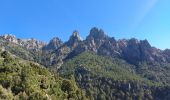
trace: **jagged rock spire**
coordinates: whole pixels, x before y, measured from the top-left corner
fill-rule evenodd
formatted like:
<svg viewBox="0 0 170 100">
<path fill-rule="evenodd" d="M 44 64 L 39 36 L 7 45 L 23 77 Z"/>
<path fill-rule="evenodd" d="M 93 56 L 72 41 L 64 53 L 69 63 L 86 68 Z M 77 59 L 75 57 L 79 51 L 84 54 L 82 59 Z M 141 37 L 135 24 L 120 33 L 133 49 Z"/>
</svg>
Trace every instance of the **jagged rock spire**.
<svg viewBox="0 0 170 100">
<path fill-rule="evenodd" d="M 78 31 L 74 31 L 72 35 L 71 34 L 70 38 L 66 44 L 70 47 L 74 47 L 73 48 L 78 45 L 79 42 L 81 42 L 81 38 L 79 32 Z"/>
<path fill-rule="evenodd" d="M 90 32 L 89 36 L 87 36 L 87 40 L 91 39 L 95 39 L 95 40 L 99 39 L 103 39 L 108 37 L 104 32 L 102 29 L 99 29 L 95 27 L 91 29 Z"/>
<path fill-rule="evenodd" d="M 75 30 L 70 38 L 70 40 L 73 39 L 79 41 L 81 41 L 81 38 L 79 32 L 76 30 Z"/>
</svg>

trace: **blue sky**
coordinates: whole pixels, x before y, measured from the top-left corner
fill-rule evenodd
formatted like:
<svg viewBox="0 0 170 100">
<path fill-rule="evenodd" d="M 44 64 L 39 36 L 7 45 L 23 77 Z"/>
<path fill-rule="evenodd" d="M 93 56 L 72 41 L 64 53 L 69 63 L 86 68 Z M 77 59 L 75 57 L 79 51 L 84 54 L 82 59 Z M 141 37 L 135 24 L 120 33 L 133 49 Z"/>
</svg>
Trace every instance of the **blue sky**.
<svg viewBox="0 0 170 100">
<path fill-rule="evenodd" d="M 170 0 L 0 0 L 0 34 L 10 33 L 15 35 L 20 38 L 29 38 L 33 37 L 43 41 L 48 41 L 52 38 L 56 36 L 60 38 L 64 41 L 68 40 L 69 36 L 71 35 L 74 30 L 79 30 L 80 33 L 83 39 L 88 35 L 91 28 L 95 26 L 103 29 L 108 35 L 117 39 L 122 38 L 130 38 L 134 37 L 140 39 L 146 39 L 154 46 L 163 49 L 170 48 Z"/>
</svg>

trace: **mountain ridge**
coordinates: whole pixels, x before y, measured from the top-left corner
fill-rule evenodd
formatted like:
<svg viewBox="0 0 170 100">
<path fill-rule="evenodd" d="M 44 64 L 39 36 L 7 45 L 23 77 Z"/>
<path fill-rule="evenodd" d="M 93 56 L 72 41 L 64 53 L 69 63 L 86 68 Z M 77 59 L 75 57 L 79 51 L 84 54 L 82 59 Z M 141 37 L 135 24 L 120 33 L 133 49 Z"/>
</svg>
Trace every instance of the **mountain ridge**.
<svg viewBox="0 0 170 100">
<path fill-rule="evenodd" d="M 39 40 L 35 38 L 31 37 L 32 38 L 24 38 L 26 39 L 22 38 L 18 38 L 14 35 L 11 33 L 5 33 L 7 34 L 0 35 L 0 38 L 4 38 L 4 39 L 9 36 L 11 38 L 13 38 L 13 41 L 11 40 L 8 41 L 11 42 L 15 43 L 15 41 L 20 40 L 26 41 L 33 40 L 41 42 L 45 44 L 45 45 L 49 44 L 52 40 L 56 38 L 62 42 L 65 43 L 63 42 L 68 42 L 66 41 L 62 41 L 59 37 L 55 36 L 50 40 L 48 42 L 46 41 L 47 42 L 40 40 Z M 120 39 L 115 39 L 114 37 L 110 37 L 113 38 L 117 41 L 120 41 L 134 39 L 139 40 L 141 39 L 133 38 L 133 37 L 129 39 L 124 38 Z M 85 39 L 81 38 L 80 34 L 77 29 L 76 31 L 75 29 L 75 31 L 74 30 L 72 34 L 71 37 L 74 33 L 75 32 L 78 32 L 81 40 L 83 41 L 86 40 L 86 39 L 90 34 L 86 36 L 86 38 Z M 105 32 L 101 29 L 96 27 L 94 27 L 90 30 L 94 29 L 99 30 Z M 154 47 L 158 49 L 163 50 L 157 47 L 153 46 Z M 165 49 L 162 51 L 169 49 L 169 48 Z M 107 35 L 104 33 L 107 37 L 109 35 Z M 144 39 L 142 40 L 146 40 L 148 39 Z M 6 40 L 8 40 L 7 38 Z"/>
<path fill-rule="evenodd" d="M 118 57 L 127 60 L 129 63 L 136 64 L 141 61 L 149 61 L 166 62 L 170 62 L 170 51 L 169 49 L 163 50 L 153 47 L 150 44 L 147 40 L 139 40 L 134 38 L 130 39 L 121 39 L 117 40 L 113 37 L 111 37 L 107 36 L 103 30 L 95 27 L 91 29 L 89 35 L 85 38 L 87 39 L 82 40 L 80 35 L 78 31 L 74 31 L 70 37 L 69 41 L 64 42 L 60 39 L 58 37 L 54 38 L 48 43 L 43 42 L 32 38 L 33 39 L 19 39 L 17 38 L 13 35 L 8 34 L 6 35 L 0 36 L 1 39 L 7 40 L 7 41 L 21 46 L 24 47 L 29 50 L 40 51 L 48 51 L 50 50 L 54 52 L 57 51 L 64 52 L 60 54 L 62 55 L 63 53 L 67 55 L 63 57 L 62 58 L 61 56 L 62 60 L 68 57 L 70 57 L 69 55 L 73 56 L 85 51 L 91 51 L 95 52 L 100 55 L 105 55 L 113 57 Z"/>
</svg>

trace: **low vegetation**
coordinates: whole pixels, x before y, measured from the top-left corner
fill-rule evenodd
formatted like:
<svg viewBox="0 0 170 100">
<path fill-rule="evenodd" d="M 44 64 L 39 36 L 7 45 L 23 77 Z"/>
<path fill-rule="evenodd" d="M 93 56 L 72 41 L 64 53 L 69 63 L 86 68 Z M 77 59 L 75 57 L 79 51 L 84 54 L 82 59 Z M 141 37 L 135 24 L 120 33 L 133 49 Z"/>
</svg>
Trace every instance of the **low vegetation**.
<svg viewBox="0 0 170 100">
<path fill-rule="evenodd" d="M 61 78 L 54 74 L 50 72 L 45 68 L 36 63 L 31 62 L 23 60 L 19 58 L 16 58 L 6 51 L 1 52 L 0 67 L 0 99 L 3 100 L 58 100 L 71 99 L 82 100 L 87 98 L 83 95 L 84 92 L 78 88 L 74 81 L 75 80 L 70 80 Z"/>
<path fill-rule="evenodd" d="M 156 94 L 161 94 L 161 91 L 169 91 L 167 86 L 166 88 L 160 83 L 162 82 L 157 82 L 144 77 L 140 74 L 139 74 L 134 70 L 133 66 L 120 59 L 112 59 L 107 57 L 99 56 L 94 53 L 90 52 L 85 52 L 81 54 L 68 61 L 63 65 L 59 71 L 60 75 L 65 78 L 70 78 L 70 76 L 74 76 L 75 79 L 78 85 L 79 86 L 86 91 L 86 95 L 89 96 L 90 100 L 118 100 L 116 99 L 125 100 L 129 100 L 133 99 L 134 100 L 152 99 L 159 98 L 169 98 L 167 97 L 163 97 L 168 95 L 165 94 L 159 95 Z"/>
</svg>

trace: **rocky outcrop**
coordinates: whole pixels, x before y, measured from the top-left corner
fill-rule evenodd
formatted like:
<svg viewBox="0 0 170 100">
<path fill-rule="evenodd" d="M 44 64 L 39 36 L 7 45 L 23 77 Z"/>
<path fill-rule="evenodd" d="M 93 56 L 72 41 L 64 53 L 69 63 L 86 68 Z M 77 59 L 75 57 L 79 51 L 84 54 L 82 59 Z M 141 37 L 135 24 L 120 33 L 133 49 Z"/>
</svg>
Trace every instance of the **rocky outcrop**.
<svg viewBox="0 0 170 100">
<path fill-rule="evenodd" d="M 56 50 L 61 46 L 63 45 L 63 42 L 61 41 L 62 40 L 57 37 L 55 37 L 51 40 L 50 41 L 48 44 L 49 45 L 47 45 L 42 49 L 47 50 Z"/>
<path fill-rule="evenodd" d="M 50 54 L 51 55 L 49 59 L 50 59 L 49 65 L 54 67 L 55 69 L 59 69 L 63 63 L 64 61 L 71 52 L 81 43 L 81 38 L 78 31 L 74 31 L 72 35 L 71 35 L 69 40 L 67 42 L 63 43 L 58 39 L 55 39 L 55 44 L 54 42 L 54 40 L 47 45 L 48 48 L 50 46 L 48 45 L 54 44 L 52 45 L 56 44 L 55 45 L 55 49 L 50 49 L 53 50 Z M 47 56 L 49 54 L 49 50 L 48 49 L 44 49 L 46 53 Z"/>
<path fill-rule="evenodd" d="M 167 49 L 162 52 L 162 53 L 165 58 L 169 63 L 170 61 L 170 49 Z"/>
<path fill-rule="evenodd" d="M 147 40 L 142 40 L 140 41 L 134 38 L 129 40 L 122 39 L 124 40 L 119 40 L 118 43 L 120 51 L 122 51 L 122 55 L 121 53 L 123 59 L 127 60 L 128 62 L 133 64 L 137 64 L 142 61 L 146 61 L 153 62 L 155 61 L 160 62 L 165 62 L 167 61 L 162 54 L 163 51 L 158 49 L 151 46 Z"/>
<path fill-rule="evenodd" d="M 97 52 L 99 47 L 108 39 L 108 38 L 107 34 L 106 36 L 103 30 L 101 29 L 99 29 L 95 27 L 91 29 L 90 32 L 89 37 L 88 35 L 85 41 L 87 46 L 88 46 L 89 50 L 91 50 L 95 52 Z"/>
<path fill-rule="evenodd" d="M 0 36 L 1 39 L 7 40 L 6 41 L 18 44 L 18 40 L 15 35 L 10 34 L 6 34 L 2 36 Z"/>
<path fill-rule="evenodd" d="M 16 45 L 18 45 L 24 47 L 29 50 L 33 50 L 37 51 L 43 48 L 46 44 L 47 43 L 43 42 L 37 40 L 33 38 L 29 39 L 20 39 L 16 38 L 16 36 L 10 34 L 6 34 L 2 36 L 0 36 L 0 40 L 1 39 L 7 42 L 12 43 Z"/>
<path fill-rule="evenodd" d="M 65 45 L 72 49 L 73 49 L 78 46 L 78 45 L 81 41 L 81 39 L 80 35 L 78 31 L 74 31 L 72 35 L 71 35 L 69 40 L 65 43 Z"/>
<path fill-rule="evenodd" d="M 37 50 L 35 51 L 40 50 L 46 45 L 46 43 L 39 41 L 33 38 L 29 39 L 23 39 L 25 40 L 19 39 L 18 44 L 30 50 Z"/>
</svg>

